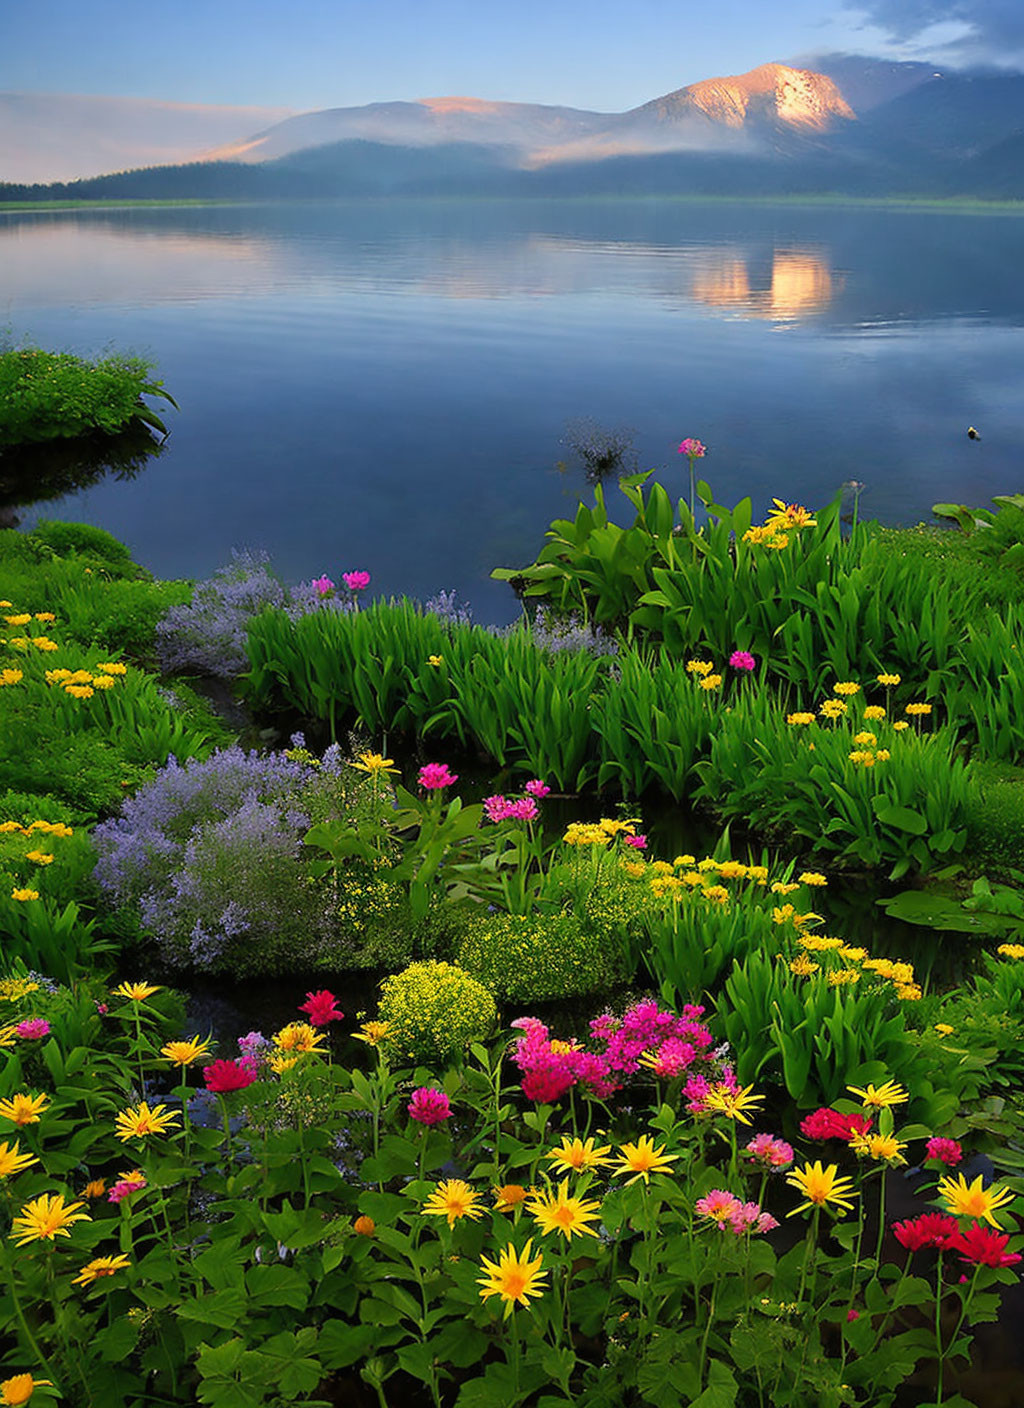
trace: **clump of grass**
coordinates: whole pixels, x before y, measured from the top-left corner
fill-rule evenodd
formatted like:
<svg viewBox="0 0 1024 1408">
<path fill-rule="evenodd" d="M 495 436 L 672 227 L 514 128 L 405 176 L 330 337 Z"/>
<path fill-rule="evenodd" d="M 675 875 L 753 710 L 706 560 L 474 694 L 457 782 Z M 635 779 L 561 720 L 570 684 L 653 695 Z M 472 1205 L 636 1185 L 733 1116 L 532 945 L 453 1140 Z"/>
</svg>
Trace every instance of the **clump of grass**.
<svg viewBox="0 0 1024 1408">
<path fill-rule="evenodd" d="M 977 785 L 970 807 L 967 823 L 970 839 L 970 865 L 989 874 L 1006 872 L 1012 868 L 1019 867 L 1024 850 L 1024 768 L 974 755 L 972 766 Z"/>
<path fill-rule="evenodd" d="M 109 436 L 140 422 L 165 435 L 167 426 L 144 402 L 143 396 L 160 398 L 178 407 L 161 382 L 152 380 L 153 364 L 133 355 L 116 354 L 90 361 L 68 353 L 51 353 L 38 348 L 0 349 L 0 402 L 5 410 L 0 432 L 0 448 L 101 433 Z"/>
</svg>

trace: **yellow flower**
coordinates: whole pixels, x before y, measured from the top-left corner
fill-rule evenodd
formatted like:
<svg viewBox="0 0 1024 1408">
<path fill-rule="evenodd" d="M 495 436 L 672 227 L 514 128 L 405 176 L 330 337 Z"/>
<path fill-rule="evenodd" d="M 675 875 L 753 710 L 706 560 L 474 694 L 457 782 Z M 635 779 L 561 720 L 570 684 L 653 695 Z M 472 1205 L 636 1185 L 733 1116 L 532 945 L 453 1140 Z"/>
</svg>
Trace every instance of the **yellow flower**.
<svg viewBox="0 0 1024 1408">
<path fill-rule="evenodd" d="M 31 613 L 20 613 L 15 615 L 8 615 L 3 618 L 9 626 L 21 626 L 30 622 L 32 618 Z"/>
<path fill-rule="evenodd" d="M 816 722 L 816 716 L 812 713 L 799 711 L 786 715 L 786 721 L 788 725 L 809 725 Z"/>
<path fill-rule="evenodd" d="M 710 692 L 720 687 L 722 683 L 722 676 L 719 674 L 710 674 L 700 680 L 700 687 L 704 690 Z"/>
<path fill-rule="evenodd" d="M 670 1165 L 677 1160 L 678 1156 L 664 1154 L 664 1144 L 656 1148 L 650 1136 L 643 1134 L 635 1144 L 629 1143 L 619 1146 L 622 1158 L 613 1170 L 617 1173 L 631 1173 L 635 1175 L 626 1182 L 633 1183 L 642 1178 L 645 1183 L 649 1183 L 650 1173 L 672 1172 Z"/>
<path fill-rule="evenodd" d="M 79 1201 L 66 1205 L 63 1194 L 43 1195 L 25 1204 L 20 1215 L 13 1218 L 11 1236 L 20 1247 L 33 1241 L 46 1240 L 54 1241 L 57 1236 L 70 1236 L 68 1229 L 73 1223 L 82 1220 L 91 1220 L 89 1214 L 76 1211 L 85 1205 Z"/>
<path fill-rule="evenodd" d="M 94 691 L 91 685 L 79 685 L 70 683 L 64 685 L 64 691 L 75 698 L 84 699 L 93 697 Z"/>
<path fill-rule="evenodd" d="M 809 951 L 820 952 L 834 951 L 842 949 L 844 945 L 842 938 L 832 936 L 807 934 L 801 933 L 798 937 L 798 941 L 802 947 Z"/>
<path fill-rule="evenodd" d="M 904 720 L 895 721 L 892 726 L 894 731 L 901 732 L 909 728 L 909 724 Z"/>
<path fill-rule="evenodd" d="M 23 677 L 23 671 L 12 668 L 4 668 L 0 674 L 0 685 L 5 686 L 9 686 L 19 683 Z"/>
<path fill-rule="evenodd" d="M 686 667 L 687 672 L 694 674 L 698 674 L 705 676 L 711 673 L 714 667 L 712 662 L 696 659 L 692 659 L 687 662 Z"/>
<path fill-rule="evenodd" d="M 353 1227 L 353 1231 L 358 1235 L 372 1238 L 376 1230 L 376 1225 L 373 1219 L 366 1215 L 361 1215 L 354 1220 Z"/>
<path fill-rule="evenodd" d="M 799 884 L 795 882 L 786 882 L 776 881 L 771 884 L 770 892 L 774 894 L 779 894 L 785 896 L 796 891 L 800 888 Z"/>
<path fill-rule="evenodd" d="M 511 1212 L 526 1199 L 528 1195 L 527 1189 L 521 1185 L 515 1184 L 507 1184 L 493 1189 L 495 1201 L 495 1210 L 501 1212 Z"/>
<path fill-rule="evenodd" d="M 429 655 L 427 661 L 428 664 L 435 668 L 440 667 L 443 663 L 443 656 L 439 655 Z"/>
<path fill-rule="evenodd" d="M 805 1201 L 791 1211 L 790 1216 L 807 1208 L 820 1208 L 831 1203 L 843 1211 L 850 1211 L 853 1205 L 850 1199 L 853 1195 L 853 1179 L 837 1177 L 839 1167 L 833 1163 L 826 1168 L 817 1160 L 814 1164 L 806 1163 L 803 1169 L 794 1169 L 786 1175 L 786 1182 L 795 1187 L 803 1194 Z"/>
<path fill-rule="evenodd" d="M 32 637 L 32 645 L 37 649 L 46 652 L 51 652 L 59 649 L 58 643 L 45 636 Z"/>
<path fill-rule="evenodd" d="M 720 1085 L 711 1089 L 704 1097 L 703 1108 L 717 1113 L 721 1113 L 745 1125 L 751 1123 L 745 1112 L 763 1101 L 764 1095 L 750 1095 L 753 1085 L 735 1091 Z"/>
<path fill-rule="evenodd" d="M 44 1093 L 34 1097 L 19 1093 L 8 1099 L 0 1100 L 0 1117 L 11 1120 L 15 1125 L 22 1126 L 39 1122 L 39 1117 L 49 1104 L 49 1099 Z"/>
<path fill-rule="evenodd" d="M 998 946 L 997 951 L 998 954 L 1014 959 L 1020 959 L 1024 958 L 1024 945 L 1013 943 L 1008 943 Z"/>
<path fill-rule="evenodd" d="M 860 981 L 861 974 L 853 969 L 839 969 L 830 971 L 827 978 L 828 985 L 835 987 L 847 985 L 853 985 Z"/>
<path fill-rule="evenodd" d="M 39 892 L 29 888 L 15 888 L 12 892 L 11 899 L 20 902 L 28 902 L 40 899 Z"/>
<path fill-rule="evenodd" d="M 727 903 L 730 897 L 727 889 L 721 885 L 713 885 L 705 888 L 703 892 L 706 899 L 723 904 Z"/>
<path fill-rule="evenodd" d="M 127 666 L 119 662 L 107 662 L 97 664 L 96 669 L 105 674 L 112 676 L 124 676 L 127 672 Z"/>
<path fill-rule="evenodd" d="M 936 1023 L 934 1026 L 934 1030 L 942 1036 L 948 1036 L 954 1033 L 955 1029 L 952 1025 L 944 1023 Z"/>
<path fill-rule="evenodd" d="M 358 1032 L 353 1033 L 355 1038 L 375 1047 L 379 1046 L 387 1035 L 389 1028 L 389 1023 L 381 1021 L 369 1021 L 362 1024 Z"/>
<path fill-rule="evenodd" d="M 35 619 L 42 622 L 53 623 L 56 619 L 54 614 L 50 612 L 35 612 Z"/>
<path fill-rule="evenodd" d="M 840 699 L 826 699 L 819 708 L 819 713 L 828 718 L 833 720 L 846 713 L 848 707 L 844 701 Z"/>
<path fill-rule="evenodd" d="M 885 1135 L 867 1132 L 853 1135 L 850 1141 L 850 1147 L 857 1155 L 866 1155 L 872 1158 L 894 1164 L 905 1164 L 906 1160 L 902 1156 L 902 1150 L 907 1147 L 906 1142 L 898 1141 L 894 1135 Z"/>
<path fill-rule="evenodd" d="M 101 1179 L 89 1181 L 82 1190 L 81 1195 L 82 1198 L 93 1200 L 103 1197 L 107 1190 L 105 1181 Z"/>
<path fill-rule="evenodd" d="M 773 922 L 777 925 L 782 925 L 792 920 L 796 912 L 793 904 L 787 904 L 780 907 L 773 907 L 772 914 Z"/>
<path fill-rule="evenodd" d="M 352 767 L 373 776 L 390 773 L 398 773 L 399 769 L 394 766 L 393 760 L 387 758 L 380 754 L 371 752 L 362 752 L 357 760 L 351 763 Z"/>
<path fill-rule="evenodd" d="M 899 685 L 902 677 L 898 674 L 884 673 L 876 676 L 877 682 L 886 687 L 894 687 Z"/>
<path fill-rule="evenodd" d="M 946 1177 L 939 1180 L 937 1193 L 945 1202 L 948 1209 L 954 1216 L 983 1219 L 996 1229 L 1002 1226 L 993 1214 L 1013 1201 L 1014 1195 L 1010 1190 L 994 1183 L 987 1189 L 983 1189 L 981 1173 L 969 1186 L 962 1172 L 956 1179 Z"/>
<path fill-rule="evenodd" d="M 43 1385 L 53 1386 L 53 1381 L 42 1379 L 36 1381 L 30 1373 L 21 1373 L 0 1382 L 0 1403 L 7 1408 L 19 1408 L 28 1403 L 32 1396 L 36 1387 Z"/>
<path fill-rule="evenodd" d="M 852 696 L 860 692 L 860 684 L 852 681 L 843 681 L 836 684 L 832 690 L 835 695 L 844 697 L 848 696 Z"/>
<path fill-rule="evenodd" d="M 591 1137 L 584 1141 L 578 1138 L 571 1139 L 564 1135 L 561 1146 L 546 1155 L 547 1159 L 558 1166 L 564 1172 L 573 1171 L 579 1173 L 589 1169 L 607 1167 L 612 1161 L 606 1157 L 611 1151 L 610 1145 L 594 1148 L 595 1138 Z"/>
<path fill-rule="evenodd" d="M 276 1074 L 280 1075 L 296 1066 L 301 1059 L 301 1055 L 287 1057 L 280 1053 L 275 1053 L 269 1057 L 268 1063 L 272 1071 Z"/>
<path fill-rule="evenodd" d="M 21 1171 L 39 1160 L 32 1154 L 20 1154 L 20 1141 L 16 1140 L 12 1144 L 0 1143 L 0 1178 L 6 1178 Z"/>
<path fill-rule="evenodd" d="M 798 529 L 810 526 L 816 526 L 816 520 L 812 517 L 807 509 L 794 503 L 787 504 L 782 500 L 773 497 L 774 510 L 768 516 L 766 526 L 773 528 L 784 527 L 788 529 Z"/>
<path fill-rule="evenodd" d="M 920 716 L 932 713 L 932 705 L 925 703 L 910 703 L 905 706 L 905 713 L 912 716 Z"/>
<path fill-rule="evenodd" d="M 857 744 L 861 746 L 875 747 L 877 743 L 877 735 L 869 731 L 861 731 L 855 735 L 853 741 Z"/>
<path fill-rule="evenodd" d="M 719 875 L 723 879 L 745 878 L 748 872 L 748 868 L 744 863 L 734 860 L 728 860 L 721 863 L 718 868 Z"/>
<path fill-rule="evenodd" d="M 826 876 L 818 872 L 803 871 L 798 878 L 798 882 L 803 885 L 822 887 L 828 884 Z"/>
<path fill-rule="evenodd" d="M 39 865 L 48 865 L 52 863 L 54 859 L 54 855 L 37 850 L 33 850 L 26 853 L 26 859 L 30 860 Z"/>
<path fill-rule="evenodd" d="M 883 762 L 889 760 L 891 756 L 890 750 L 886 749 L 878 749 L 875 756 L 876 756 L 877 761 Z"/>
<path fill-rule="evenodd" d="M 563 1180 L 557 1190 L 534 1194 L 526 1207 L 544 1234 L 559 1232 L 569 1241 L 575 1233 L 597 1236 L 597 1232 L 586 1224 L 600 1218 L 601 1203 L 596 1200 L 587 1200 L 569 1196 L 567 1190 L 569 1180 Z"/>
<path fill-rule="evenodd" d="M 110 677 L 103 674 L 98 676 L 94 676 L 91 682 L 94 689 L 103 690 L 111 689 L 115 687 L 115 681 Z"/>
<path fill-rule="evenodd" d="M 126 1269 L 130 1266 L 128 1256 L 118 1255 L 99 1257 L 87 1263 L 73 1279 L 72 1284 L 88 1285 L 99 1279 L 113 1275 L 118 1271 Z"/>
<path fill-rule="evenodd" d="M 142 982 L 129 983 L 123 982 L 113 990 L 114 994 L 136 1002 L 143 1002 L 149 997 L 161 989 L 158 985 L 152 985 Z"/>
<path fill-rule="evenodd" d="M 863 715 L 866 720 L 873 721 L 884 720 L 886 713 L 884 706 L 875 705 L 867 705 L 863 711 Z"/>
<path fill-rule="evenodd" d="M 65 668 L 59 668 L 45 671 L 45 677 L 48 683 L 53 684 L 60 683 L 71 678 L 71 671 Z"/>
<path fill-rule="evenodd" d="M 864 1106 L 880 1109 L 907 1102 L 909 1098 L 908 1092 L 904 1088 L 892 1079 L 877 1088 L 871 1083 L 865 1089 L 847 1086 L 847 1090 L 851 1093 L 860 1097 Z"/>
<path fill-rule="evenodd" d="M 136 1110 L 130 1108 L 118 1113 L 115 1117 L 117 1137 L 123 1141 L 133 1138 L 142 1138 L 151 1134 L 162 1134 L 172 1127 L 179 1118 L 179 1113 L 167 1110 L 165 1104 L 160 1104 L 151 1110 L 146 1101 L 142 1101 Z"/>
<path fill-rule="evenodd" d="M 815 973 L 820 971 L 820 965 L 810 960 L 803 953 L 792 960 L 789 965 L 790 971 L 798 976 L 805 977 L 811 976 Z"/>
<path fill-rule="evenodd" d="M 914 1001 L 921 1000 L 923 996 L 923 991 L 919 985 L 915 984 L 898 984 L 896 987 L 896 995 L 899 1000 L 906 1001 Z"/>
<path fill-rule="evenodd" d="M 482 1216 L 484 1210 L 480 1205 L 480 1195 L 473 1191 L 467 1183 L 459 1179 L 448 1179 L 437 1184 L 424 1204 L 422 1210 L 424 1214 L 445 1216 L 450 1227 L 454 1226 L 455 1221 L 463 1217 L 476 1218 Z"/>
<path fill-rule="evenodd" d="M 190 1065 L 195 1061 L 208 1053 L 211 1043 L 210 1038 L 200 1040 L 198 1035 L 187 1040 L 172 1040 L 161 1048 L 161 1053 L 173 1066 L 184 1067 Z"/>
<path fill-rule="evenodd" d="M 541 1270 L 543 1259 L 541 1254 L 531 1261 L 532 1239 L 528 1239 L 521 1254 L 510 1242 L 500 1254 L 498 1262 L 494 1263 L 485 1257 L 481 1257 L 481 1269 L 485 1274 L 478 1278 L 480 1298 L 485 1299 L 498 1294 L 505 1303 L 505 1319 L 511 1314 L 516 1304 L 529 1306 L 529 1296 L 539 1297 L 547 1288 L 541 1283 L 548 1272 Z"/>
<path fill-rule="evenodd" d="M 696 862 L 696 858 L 691 854 L 686 853 L 675 857 L 672 864 L 676 868 L 685 868 L 692 867 Z"/>
<path fill-rule="evenodd" d="M 310 1024 L 303 1022 L 294 1022 L 287 1025 L 274 1035 L 273 1040 L 281 1051 L 303 1054 L 318 1050 L 325 1038 L 324 1034 L 316 1031 Z"/>
</svg>

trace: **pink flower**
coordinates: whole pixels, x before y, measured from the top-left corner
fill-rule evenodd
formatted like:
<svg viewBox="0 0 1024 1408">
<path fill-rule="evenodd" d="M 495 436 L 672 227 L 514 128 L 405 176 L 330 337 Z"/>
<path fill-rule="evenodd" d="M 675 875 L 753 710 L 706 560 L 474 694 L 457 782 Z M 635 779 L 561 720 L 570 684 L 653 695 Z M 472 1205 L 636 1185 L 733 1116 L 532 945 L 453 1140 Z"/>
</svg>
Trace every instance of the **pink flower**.
<svg viewBox="0 0 1024 1408">
<path fill-rule="evenodd" d="M 496 824 L 508 818 L 510 804 L 507 798 L 500 794 L 496 794 L 484 799 L 483 806 L 489 821 Z"/>
<path fill-rule="evenodd" d="M 534 779 L 527 782 L 524 790 L 531 796 L 539 800 L 550 794 L 551 788 L 541 780 Z"/>
<path fill-rule="evenodd" d="M 408 1106 L 409 1117 L 426 1126 L 432 1126 L 441 1123 L 450 1118 L 451 1110 L 449 1098 L 445 1092 L 429 1087 L 421 1087 L 414 1091 Z"/>
<path fill-rule="evenodd" d="M 678 452 L 689 457 L 691 461 L 705 456 L 706 452 L 706 446 L 698 439 L 688 437 L 681 442 Z"/>
<path fill-rule="evenodd" d="M 736 650 L 731 655 L 729 661 L 729 665 L 735 669 L 749 672 L 754 670 L 756 664 L 754 656 L 747 651 Z"/>
<path fill-rule="evenodd" d="M 123 1179 L 115 1183 L 110 1189 L 108 1195 L 108 1201 L 115 1204 L 119 1203 L 125 1198 L 147 1186 L 146 1179 L 140 1175 L 136 1177 Z"/>
<path fill-rule="evenodd" d="M 699 1215 L 717 1223 L 723 1230 L 725 1224 L 743 1211 L 744 1206 L 736 1196 L 727 1190 L 713 1189 L 706 1195 L 695 1202 L 695 1210 Z"/>
<path fill-rule="evenodd" d="M 847 1322 L 851 1323 L 860 1318 L 860 1312 L 852 1308 L 847 1311 Z"/>
<path fill-rule="evenodd" d="M 508 804 L 507 816 L 512 819 L 523 821 L 532 821 L 537 818 L 539 811 L 536 801 L 531 797 L 527 797 L 513 801 Z"/>
<path fill-rule="evenodd" d="M 941 1137 L 934 1137 L 929 1139 L 926 1148 L 926 1159 L 934 1159 L 950 1166 L 954 1166 L 962 1161 L 963 1155 L 960 1143 L 952 1139 Z"/>
<path fill-rule="evenodd" d="M 761 1215 L 761 1209 L 759 1204 L 755 1202 L 746 1202 L 739 1205 L 729 1218 L 729 1223 L 732 1231 L 737 1235 L 741 1235 L 756 1228 Z"/>
<path fill-rule="evenodd" d="M 638 834 L 636 835 L 628 835 L 623 838 L 626 844 L 638 850 L 645 850 L 647 847 L 647 839 L 645 834 Z"/>
<path fill-rule="evenodd" d="M 220 1059 L 203 1068 L 203 1072 L 207 1089 L 213 1093 L 224 1093 L 245 1088 L 258 1080 L 258 1070 L 255 1063 L 251 1059 L 244 1057 L 237 1061 Z"/>
<path fill-rule="evenodd" d="M 745 1145 L 745 1153 L 770 1168 L 781 1169 L 794 1160 L 794 1150 L 787 1142 L 767 1134 L 757 1134 Z"/>
<path fill-rule="evenodd" d="M 30 1040 L 38 1040 L 48 1035 L 51 1029 L 48 1020 L 41 1018 L 31 1018 L 23 1021 L 15 1027 L 15 1034 L 20 1038 Z"/>
<path fill-rule="evenodd" d="M 311 581 L 311 588 L 321 596 L 327 596 L 333 592 L 335 588 L 335 584 L 326 574 L 320 577 Z"/>
<path fill-rule="evenodd" d="M 959 1225 L 956 1219 L 948 1215 L 937 1213 L 924 1213 L 914 1219 L 892 1223 L 892 1231 L 898 1242 L 909 1251 L 916 1251 L 926 1247 L 933 1247 L 944 1250 L 955 1245 L 955 1239 L 959 1234 Z"/>
<path fill-rule="evenodd" d="M 849 1142 L 855 1134 L 866 1133 L 872 1123 L 871 1118 L 858 1114 L 843 1114 L 833 1109 L 826 1107 L 819 1109 L 801 1121 L 800 1128 L 805 1137 L 816 1140 L 824 1140 L 836 1138 Z"/>
<path fill-rule="evenodd" d="M 762 1212 L 758 1218 L 753 1230 L 758 1233 L 764 1234 L 778 1228 L 780 1224 L 777 1219 L 770 1214 Z"/>
<path fill-rule="evenodd" d="M 1009 1239 L 1009 1234 L 1001 1234 L 975 1221 L 967 1231 L 958 1233 L 951 1240 L 950 1245 L 961 1254 L 962 1260 L 992 1267 L 1004 1267 L 1016 1264 L 1023 1259 L 1019 1253 L 1008 1253 L 1006 1249 Z"/>
<path fill-rule="evenodd" d="M 342 578 L 345 584 L 351 592 L 356 593 L 365 589 L 369 586 L 371 578 L 368 572 L 360 570 L 342 573 Z"/>
<path fill-rule="evenodd" d="M 344 1015 L 336 1006 L 337 998 L 327 990 L 322 990 L 315 993 L 306 992 L 307 1001 L 297 1009 L 308 1014 L 311 1025 L 316 1026 L 322 1026 L 334 1021 L 342 1020 Z"/>
<path fill-rule="evenodd" d="M 429 763 L 422 767 L 418 775 L 418 781 L 420 786 L 427 790 L 437 790 L 454 784 L 458 779 L 458 775 L 450 772 L 447 764 Z"/>
<path fill-rule="evenodd" d="M 107 1004 L 102 1002 L 97 1001 L 95 1004 L 97 1014 L 102 1016 L 107 1014 L 109 1009 Z"/>
</svg>

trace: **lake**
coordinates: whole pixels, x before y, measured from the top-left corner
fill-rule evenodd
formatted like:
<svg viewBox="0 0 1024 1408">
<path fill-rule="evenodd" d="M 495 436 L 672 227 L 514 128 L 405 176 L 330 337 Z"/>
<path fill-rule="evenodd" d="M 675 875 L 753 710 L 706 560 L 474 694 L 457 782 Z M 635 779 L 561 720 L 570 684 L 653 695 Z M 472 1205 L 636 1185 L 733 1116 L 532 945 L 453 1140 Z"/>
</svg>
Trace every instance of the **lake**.
<svg viewBox="0 0 1024 1408">
<path fill-rule="evenodd" d="M 750 493 L 760 514 L 774 495 L 819 506 L 846 480 L 863 481 L 862 513 L 896 525 L 927 519 L 934 501 L 978 503 L 1022 488 L 1024 288 L 1019 276 L 1024 219 L 1014 213 L 675 200 L 400 201 L 133 209 L 0 215 L 0 324 L 12 339 L 90 355 L 117 348 L 150 357 L 180 406 L 165 453 L 131 481 L 109 478 L 23 514 L 95 522 L 125 541 L 157 576 L 205 576 L 229 559 L 232 547 L 263 547 L 288 581 L 358 567 L 372 572 L 372 593 L 425 596 L 454 587 L 482 621 L 505 622 L 518 613 L 509 588 L 489 581 L 491 567 L 532 561 L 551 517 L 570 515 L 585 481 L 565 439 L 573 420 L 629 431 L 639 469 L 654 468 L 674 496 L 689 484 L 678 441 L 696 435 L 710 447 L 701 468 L 724 503 Z M 612 489 L 613 512 L 628 511 Z"/>
</svg>

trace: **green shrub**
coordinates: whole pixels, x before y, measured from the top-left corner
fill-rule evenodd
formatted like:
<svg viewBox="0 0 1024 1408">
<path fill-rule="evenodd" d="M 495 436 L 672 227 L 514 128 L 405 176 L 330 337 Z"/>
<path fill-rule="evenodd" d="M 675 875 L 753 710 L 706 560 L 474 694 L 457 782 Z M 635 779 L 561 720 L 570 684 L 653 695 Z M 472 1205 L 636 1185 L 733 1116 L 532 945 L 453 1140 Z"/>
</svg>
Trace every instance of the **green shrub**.
<svg viewBox="0 0 1024 1408">
<path fill-rule="evenodd" d="M 457 952 L 457 964 L 476 977 L 498 998 L 523 1002 L 553 1000 L 604 992 L 625 978 L 625 954 L 608 943 L 571 913 L 532 916 L 499 914 L 475 920 Z"/>
<path fill-rule="evenodd" d="M 88 559 L 91 565 L 100 564 L 115 576 L 138 577 L 143 571 L 133 560 L 129 548 L 104 529 L 89 524 L 51 520 L 40 520 L 26 536 L 31 544 L 40 545 L 58 557 L 75 557 Z"/>
<path fill-rule="evenodd" d="M 99 433 L 112 434 L 140 421 L 166 434 L 165 424 L 142 401 L 144 395 L 160 398 L 175 404 L 160 382 L 151 380 L 153 364 L 135 356 L 113 355 L 90 362 L 68 353 L 52 353 L 32 348 L 0 350 L 0 402 L 4 407 L 4 421 L 0 429 L 0 447 Z"/>
<path fill-rule="evenodd" d="M 493 995 L 477 980 L 458 966 L 445 962 L 428 961 L 412 964 L 400 973 L 386 978 L 381 986 L 379 1018 L 388 1024 L 388 1046 L 404 1058 L 432 1063 L 458 1058 L 471 1042 L 486 1038 L 494 1026 L 497 1014 Z"/>
</svg>

